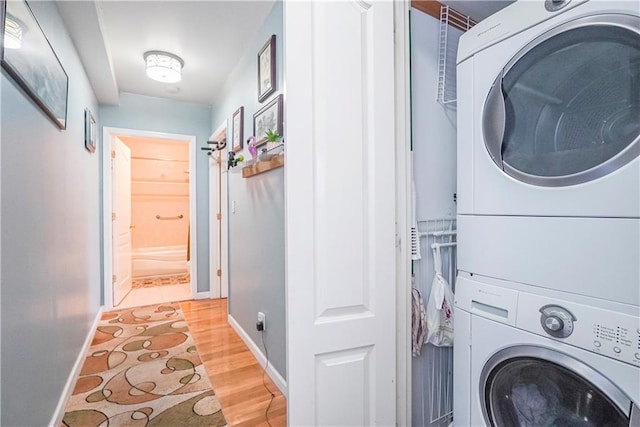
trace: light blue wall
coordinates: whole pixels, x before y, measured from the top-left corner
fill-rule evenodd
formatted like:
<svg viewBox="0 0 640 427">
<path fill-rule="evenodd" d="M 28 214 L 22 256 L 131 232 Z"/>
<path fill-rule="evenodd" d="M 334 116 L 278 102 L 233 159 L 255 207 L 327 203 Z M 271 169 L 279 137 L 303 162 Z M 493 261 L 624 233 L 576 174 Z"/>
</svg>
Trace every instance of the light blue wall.
<svg viewBox="0 0 640 427">
<path fill-rule="evenodd" d="M 229 302 L 230 314 L 262 350 L 260 336 L 255 327 L 258 310 L 266 314 L 265 342 L 267 346 L 270 362 L 282 376 L 286 376 L 285 349 L 285 266 L 284 243 L 284 169 L 280 168 L 245 179 L 238 173 L 229 173 L 228 190 L 230 204 L 235 201 L 235 213 L 229 213 L 229 279 L 230 283 Z M 278 1 L 248 47 L 238 65 L 229 77 L 222 96 L 213 106 L 212 127 L 216 127 L 225 120 L 229 119 L 240 106 L 244 106 L 244 139 L 253 134 L 253 114 L 283 91 L 282 58 L 283 10 L 282 3 Z M 276 33 L 277 83 L 276 92 L 262 104 L 257 101 L 257 53 L 272 35 Z M 246 159 L 251 158 L 246 149 L 243 153 Z"/>
<path fill-rule="evenodd" d="M 198 236 L 197 241 L 197 270 L 198 279 L 197 288 L 198 292 L 209 292 L 209 197 L 208 170 L 209 166 L 208 157 L 200 148 L 207 146 L 206 142 L 211 134 L 211 110 L 209 106 L 200 104 L 180 102 L 168 99 L 125 93 L 120 93 L 120 106 L 100 105 L 100 127 L 114 127 L 148 131 L 193 135 L 197 137 L 196 174 L 196 203 Z"/>
<path fill-rule="evenodd" d="M 69 77 L 69 93 L 67 129 L 61 132 L 21 90 L 3 70 L 0 78 L 1 96 L 1 207 L 1 244 L 3 251 L 1 262 L 1 313 L 2 415 L 0 426 L 41 426 L 49 424 L 68 377 L 99 309 L 100 293 L 99 156 L 84 149 L 84 110 L 87 106 L 97 115 L 98 105 L 80 61 L 61 19 L 54 2 L 29 2 L 32 9 Z"/>
<path fill-rule="evenodd" d="M 417 220 L 425 220 L 456 217 L 456 207 L 452 197 L 456 189 L 456 111 L 454 107 L 445 107 L 437 102 L 439 22 L 440 21 L 416 9 L 411 9 L 411 73 L 412 95 L 412 139 L 414 162 L 414 177 L 418 191 L 417 204 Z M 462 32 L 449 26 L 449 33 L 459 36 Z M 456 61 L 454 57 L 449 59 Z"/>
</svg>

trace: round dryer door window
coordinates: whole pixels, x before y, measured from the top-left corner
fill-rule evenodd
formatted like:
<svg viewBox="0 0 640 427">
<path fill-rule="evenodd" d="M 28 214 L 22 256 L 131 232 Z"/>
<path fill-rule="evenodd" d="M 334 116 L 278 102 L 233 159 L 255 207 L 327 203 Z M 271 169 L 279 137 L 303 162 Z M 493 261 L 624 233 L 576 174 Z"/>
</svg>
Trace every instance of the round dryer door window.
<svg viewBox="0 0 640 427">
<path fill-rule="evenodd" d="M 486 99 L 483 114 L 483 134 L 486 147 L 492 159 L 504 172 L 521 181 L 540 186 L 562 186 L 573 185 L 599 178 L 618 169 L 638 157 L 640 151 L 640 18 L 636 16 L 611 14 L 587 17 L 568 22 L 544 34 L 527 45 L 506 65 L 494 83 Z"/>
<path fill-rule="evenodd" d="M 615 386 L 600 374 L 566 355 L 537 347 L 526 347 L 515 348 L 516 354 L 509 354 L 512 349 L 504 350 L 489 360 L 482 373 L 480 395 L 483 400 L 483 411 L 486 423 L 490 426 L 499 427 L 548 427 L 555 426 L 588 427 L 629 427 L 630 421 L 628 413 L 632 403 Z M 535 354 L 542 351 L 548 354 Z M 536 356 L 523 356 L 528 353 Z"/>
</svg>

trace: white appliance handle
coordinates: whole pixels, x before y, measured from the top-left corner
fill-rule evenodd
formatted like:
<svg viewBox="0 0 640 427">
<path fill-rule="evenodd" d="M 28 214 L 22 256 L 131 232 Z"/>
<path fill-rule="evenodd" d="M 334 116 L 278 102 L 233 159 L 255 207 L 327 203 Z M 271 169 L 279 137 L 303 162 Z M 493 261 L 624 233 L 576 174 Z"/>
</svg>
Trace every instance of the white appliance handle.
<svg viewBox="0 0 640 427">
<path fill-rule="evenodd" d="M 483 135 L 486 147 L 493 161 L 503 170 L 502 150 L 506 121 L 506 110 L 504 96 L 502 90 L 502 74 L 497 77 L 488 94 L 484 107 L 482 123 L 483 127 Z"/>
</svg>

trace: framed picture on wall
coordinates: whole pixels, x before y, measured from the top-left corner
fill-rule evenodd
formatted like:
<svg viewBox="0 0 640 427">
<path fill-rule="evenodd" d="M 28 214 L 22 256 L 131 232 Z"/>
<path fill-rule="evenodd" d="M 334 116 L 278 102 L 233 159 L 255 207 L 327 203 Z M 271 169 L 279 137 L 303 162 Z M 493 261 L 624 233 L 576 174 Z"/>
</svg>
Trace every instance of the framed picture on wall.
<svg viewBox="0 0 640 427">
<path fill-rule="evenodd" d="M 68 77 L 63 67 L 26 1 L 9 1 L 1 0 L 0 5 L 0 28 L 2 32 L 0 36 L 4 42 L 0 54 L 0 61 L 2 66 L 11 77 L 45 114 L 61 129 L 66 129 L 68 89 Z"/>
<path fill-rule="evenodd" d="M 282 135 L 283 129 L 283 95 L 280 94 L 270 102 L 253 115 L 253 128 L 256 139 L 256 146 L 260 146 L 267 142 L 266 134 L 267 130 L 275 131 L 280 135 Z"/>
<path fill-rule="evenodd" d="M 243 146 L 243 128 L 244 124 L 243 115 L 244 107 L 240 106 L 233 114 L 232 119 L 232 151 L 236 153 L 242 150 Z"/>
<path fill-rule="evenodd" d="M 270 38 L 258 53 L 258 101 L 262 102 L 276 90 L 276 36 L 272 35 Z"/>
<path fill-rule="evenodd" d="M 85 147 L 89 152 L 94 153 L 96 150 L 97 130 L 96 121 L 91 112 L 88 108 L 85 111 Z"/>
</svg>

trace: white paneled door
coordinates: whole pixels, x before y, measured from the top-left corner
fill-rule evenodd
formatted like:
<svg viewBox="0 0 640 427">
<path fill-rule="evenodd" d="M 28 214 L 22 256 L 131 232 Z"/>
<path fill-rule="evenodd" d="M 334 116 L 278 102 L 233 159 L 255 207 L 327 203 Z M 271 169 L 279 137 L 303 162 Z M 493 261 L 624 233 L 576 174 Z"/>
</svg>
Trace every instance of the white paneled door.
<svg viewBox="0 0 640 427">
<path fill-rule="evenodd" d="M 286 200 L 288 423 L 297 426 L 371 426 L 394 425 L 396 421 L 396 334 L 395 243 L 394 5 L 392 1 L 374 1 L 302 2 L 285 2 L 284 28 L 286 91 Z"/>
<path fill-rule="evenodd" d="M 114 136 L 112 146 L 112 205 L 113 213 L 112 217 L 113 225 L 112 230 L 113 242 L 112 246 L 113 250 L 113 302 L 114 306 L 118 305 L 130 290 L 132 283 L 132 277 L 131 252 L 132 248 L 131 217 L 131 150 L 118 138 Z"/>
</svg>

